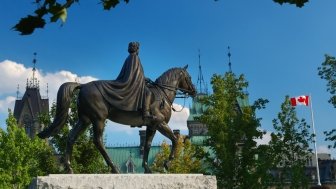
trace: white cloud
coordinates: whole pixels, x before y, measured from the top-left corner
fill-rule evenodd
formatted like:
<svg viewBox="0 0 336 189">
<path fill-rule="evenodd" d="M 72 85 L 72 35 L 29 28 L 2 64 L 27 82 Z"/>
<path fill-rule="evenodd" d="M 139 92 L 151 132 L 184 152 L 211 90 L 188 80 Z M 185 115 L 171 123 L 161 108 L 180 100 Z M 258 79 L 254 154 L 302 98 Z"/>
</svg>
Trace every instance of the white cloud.
<svg viewBox="0 0 336 189">
<path fill-rule="evenodd" d="M 57 72 L 53 73 L 46 73 L 43 77 L 39 77 L 42 84 L 43 83 L 48 84 L 49 96 L 50 102 L 52 102 L 56 100 L 56 96 L 58 89 L 60 86 L 62 84 L 66 82 L 73 82 L 86 83 L 94 80 L 98 80 L 95 78 L 90 76 L 86 76 L 80 77 L 76 74 L 72 73 L 71 72 L 62 70 L 62 71 Z"/>
<path fill-rule="evenodd" d="M 317 148 L 317 152 L 320 153 L 326 153 L 331 154 L 332 153 L 331 149 L 330 149 L 326 146 L 325 146 L 321 145 L 323 146 L 318 146 Z"/>
<path fill-rule="evenodd" d="M 10 107 L 14 107 L 15 102 L 16 98 L 13 96 L 8 96 L 3 99 L 0 99 L 0 114 L 7 114 L 8 112 L 8 108 Z"/>
<path fill-rule="evenodd" d="M 187 125 L 187 120 L 189 116 L 190 112 L 189 113 L 189 108 L 183 107 L 182 105 L 176 104 L 174 102 L 173 106 L 176 111 L 182 111 L 180 112 L 174 112 L 173 110 L 171 118 L 169 122 L 169 125 L 171 129 L 178 129 L 182 131 L 184 131 L 188 130 Z"/>
<path fill-rule="evenodd" d="M 4 62 L 0 62 L 0 93 L 2 97 L 7 94 L 11 94 L 11 95 L 15 94 L 17 90 L 18 84 L 21 97 L 27 84 L 27 78 L 30 82 L 30 80 L 33 76 L 32 67 L 26 67 L 22 64 L 7 60 L 2 61 Z M 58 88 L 62 83 L 67 82 L 74 82 L 76 81 L 80 83 L 85 83 L 93 80 L 97 80 L 96 78 L 89 76 L 85 76 L 81 77 L 74 73 L 67 71 L 62 70 L 57 72 L 49 73 L 43 73 L 41 70 L 37 69 L 34 76 L 38 79 L 40 87 L 41 95 L 46 95 L 47 85 L 48 83 L 48 88 L 50 96 L 52 97 L 56 96 Z"/>
<path fill-rule="evenodd" d="M 32 74 L 31 69 L 25 68 L 24 65 L 8 60 L 4 60 L 6 61 L 0 62 L 0 84 L 1 82 L 0 89 L 1 95 L 8 94 L 14 94 L 17 90 L 17 86 L 19 83 L 21 87 L 26 85 L 24 85 L 28 77 L 31 72 Z"/>
<path fill-rule="evenodd" d="M 5 60 L 0 63 L 0 111 L 1 117 L 7 117 L 8 109 L 14 109 L 15 99 L 14 94 L 16 94 L 18 84 L 19 86 L 19 96 L 23 96 L 24 92 L 27 82 L 27 78 L 32 78 L 33 76 L 32 68 L 30 67 L 26 68 L 23 64 L 17 63 L 9 60 Z M 42 96 L 47 96 L 47 85 L 48 83 L 49 97 L 49 102 L 52 103 L 56 98 L 57 91 L 60 85 L 65 82 L 76 81 L 81 83 L 85 83 L 96 79 L 96 78 L 89 76 L 80 77 L 76 74 L 72 73 L 68 71 L 62 71 L 51 73 L 44 73 L 40 70 L 37 69 L 35 75 L 39 82 L 40 88 L 40 92 Z M 1 125 L 5 124 L 4 120 L 0 120 Z"/>
<path fill-rule="evenodd" d="M 262 139 L 258 139 L 254 140 L 257 142 L 257 145 L 266 145 L 270 142 L 271 138 L 271 132 L 267 132 L 263 135 Z"/>
</svg>

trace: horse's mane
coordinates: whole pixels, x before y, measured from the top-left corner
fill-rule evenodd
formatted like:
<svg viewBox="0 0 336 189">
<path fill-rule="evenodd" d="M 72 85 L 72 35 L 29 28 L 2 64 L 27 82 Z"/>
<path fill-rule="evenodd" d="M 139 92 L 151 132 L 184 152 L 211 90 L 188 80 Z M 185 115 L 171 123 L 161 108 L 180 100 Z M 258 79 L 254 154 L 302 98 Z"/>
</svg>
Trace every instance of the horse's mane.
<svg viewBox="0 0 336 189">
<path fill-rule="evenodd" d="M 181 70 L 181 68 L 175 67 L 176 68 L 171 68 L 166 71 L 160 76 L 155 80 L 155 84 L 156 83 L 160 84 L 169 82 L 169 81 L 177 79 L 178 74 L 175 73 L 179 70 Z"/>
</svg>

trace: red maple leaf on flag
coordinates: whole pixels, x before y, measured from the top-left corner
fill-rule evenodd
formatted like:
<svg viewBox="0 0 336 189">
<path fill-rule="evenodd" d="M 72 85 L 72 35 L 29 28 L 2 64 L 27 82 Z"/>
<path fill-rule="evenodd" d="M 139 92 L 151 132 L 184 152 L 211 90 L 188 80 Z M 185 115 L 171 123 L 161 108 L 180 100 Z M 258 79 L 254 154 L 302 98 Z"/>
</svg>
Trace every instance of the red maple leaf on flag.
<svg viewBox="0 0 336 189">
<path fill-rule="evenodd" d="M 291 104 L 292 106 L 303 105 L 308 106 L 309 102 L 309 96 L 303 95 L 302 96 L 294 97 L 289 100 L 291 100 Z"/>
</svg>

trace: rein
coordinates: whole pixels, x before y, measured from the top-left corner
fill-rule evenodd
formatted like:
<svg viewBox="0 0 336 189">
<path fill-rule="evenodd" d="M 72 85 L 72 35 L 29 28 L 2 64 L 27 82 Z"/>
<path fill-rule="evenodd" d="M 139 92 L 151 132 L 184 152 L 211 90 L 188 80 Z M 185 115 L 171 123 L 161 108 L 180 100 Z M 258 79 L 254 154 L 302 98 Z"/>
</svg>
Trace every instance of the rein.
<svg viewBox="0 0 336 189">
<path fill-rule="evenodd" d="M 151 84 L 157 85 L 162 88 L 172 91 L 182 91 L 181 95 L 182 94 L 183 94 L 186 96 L 184 97 L 175 97 L 178 98 L 186 98 L 190 95 L 185 95 L 186 94 L 185 93 L 189 93 L 192 91 L 184 89 L 183 89 L 176 87 L 164 84 L 159 84 L 154 82 Z"/>
<path fill-rule="evenodd" d="M 185 89 L 184 89 L 177 87 L 165 84 L 160 84 L 151 80 L 147 78 L 147 82 L 155 86 L 159 87 L 162 91 L 166 100 L 167 100 L 170 105 L 170 106 L 174 112 L 180 112 L 184 109 L 185 105 L 185 99 L 189 97 L 189 95 L 188 94 L 193 92 L 193 91 Z M 165 90 L 163 89 L 166 89 L 175 92 L 175 98 L 184 98 L 184 101 L 182 109 L 177 111 L 173 106 L 173 103 L 169 98 Z M 179 80 L 181 80 L 181 77 L 179 77 Z M 182 73 L 184 73 L 183 70 Z M 181 92 L 181 93 L 179 92 L 180 90 Z M 180 95 L 182 96 L 177 96 Z"/>
<path fill-rule="evenodd" d="M 183 90 L 177 87 L 172 86 L 164 84 L 159 84 L 155 82 L 150 83 L 152 84 L 159 87 L 163 92 L 164 94 L 165 99 L 168 101 L 171 107 L 174 112 L 182 112 L 185 107 L 185 101 L 186 101 L 185 99 L 189 97 L 189 95 L 184 94 L 189 92 L 189 90 L 185 90 L 183 88 Z M 183 95 L 181 96 L 177 96 L 174 98 L 184 98 L 184 102 L 183 105 L 182 109 L 177 111 L 173 106 L 173 103 L 169 98 L 167 94 L 164 89 L 165 89 L 176 92 L 176 95 Z M 178 94 L 178 90 L 183 92 L 181 93 L 182 94 Z M 184 92 L 182 91 L 186 91 Z"/>
</svg>

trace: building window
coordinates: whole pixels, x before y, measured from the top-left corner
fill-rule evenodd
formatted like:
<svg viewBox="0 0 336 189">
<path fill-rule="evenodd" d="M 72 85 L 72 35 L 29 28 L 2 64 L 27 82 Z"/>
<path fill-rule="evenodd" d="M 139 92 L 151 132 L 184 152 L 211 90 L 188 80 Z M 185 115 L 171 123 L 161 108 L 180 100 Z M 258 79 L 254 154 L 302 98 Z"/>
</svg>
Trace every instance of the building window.
<svg viewBox="0 0 336 189">
<path fill-rule="evenodd" d="M 135 172 L 134 169 L 134 164 L 132 163 L 128 163 L 127 168 L 127 173 L 134 173 Z"/>
<path fill-rule="evenodd" d="M 126 163 L 127 173 L 135 173 L 135 165 L 133 159 L 132 161 L 132 156 L 130 151 L 130 155 Z"/>
<path fill-rule="evenodd" d="M 32 135 L 31 134 L 31 129 L 29 124 L 25 124 L 25 131 L 28 136 Z"/>
</svg>

